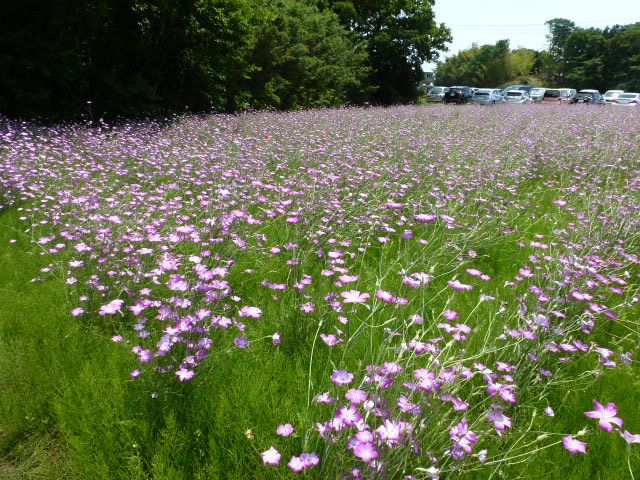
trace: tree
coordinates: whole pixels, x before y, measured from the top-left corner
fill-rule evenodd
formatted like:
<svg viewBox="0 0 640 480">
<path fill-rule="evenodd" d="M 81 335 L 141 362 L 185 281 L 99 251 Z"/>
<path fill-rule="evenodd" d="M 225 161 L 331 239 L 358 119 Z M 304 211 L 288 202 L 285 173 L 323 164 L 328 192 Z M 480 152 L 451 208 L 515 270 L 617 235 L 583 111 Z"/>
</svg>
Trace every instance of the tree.
<svg viewBox="0 0 640 480">
<path fill-rule="evenodd" d="M 439 84 L 444 85 L 458 85 L 467 83 L 465 67 L 469 61 L 471 61 L 474 56 L 478 46 L 474 44 L 470 49 L 462 50 L 455 55 L 449 57 L 443 61 L 438 62 L 435 71 L 435 76 Z"/>
<path fill-rule="evenodd" d="M 544 23 L 549 27 L 549 32 L 546 37 L 549 44 L 548 51 L 555 62 L 563 62 L 565 57 L 566 42 L 569 36 L 576 30 L 576 26 L 574 22 L 567 19 L 559 18 L 555 18 Z"/>
<path fill-rule="evenodd" d="M 576 27 L 574 23 L 565 19 L 555 19 L 547 22 L 550 32 L 548 36 L 550 50 L 540 53 L 541 74 L 549 86 L 567 83 L 579 89 L 594 88 L 604 91 L 613 88 L 623 89 L 628 91 L 640 89 L 640 23 L 629 25 L 616 25 L 602 29 Z"/>
<path fill-rule="evenodd" d="M 357 96 L 361 88 L 361 83 L 367 72 L 366 65 L 367 54 L 364 48 L 355 45 L 352 38 L 340 24 L 336 14 L 329 11 L 320 11 L 314 4 L 292 0 L 274 0 L 267 3 L 266 18 L 252 53 L 251 62 L 256 69 L 247 82 L 252 93 L 251 106 L 259 108 L 270 107 L 285 109 L 304 107 L 337 106 L 343 104 L 352 96 Z"/>
<path fill-rule="evenodd" d="M 460 51 L 457 55 L 448 58 L 443 62 L 439 62 L 436 69 L 436 77 L 439 83 L 446 85 L 468 85 L 493 87 L 510 80 L 513 76 L 513 71 L 508 40 L 500 40 L 494 45 L 485 45 L 479 46 L 474 43 L 470 49 Z"/>
<path fill-rule="evenodd" d="M 541 75 L 549 85 L 556 84 L 565 74 L 563 68 L 566 62 L 566 56 L 565 51 L 567 38 L 573 33 L 576 28 L 575 23 L 567 19 L 559 18 L 555 18 L 544 23 L 549 27 L 549 32 L 546 37 L 549 45 L 547 55 L 543 56 Z"/>
<path fill-rule="evenodd" d="M 602 90 L 606 90 L 608 83 L 604 76 L 604 58 L 606 54 L 607 46 L 606 40 L 599 29 L 590 28 L 588 29 L 577 29 L 567 37 L 564 48 L 564 66 L 563 70 L 566 71 L 564 78 L 578 89 L 592 88 Z"/>
<path fill-rule="evenodd" d="M 613 86 L 627 91 L 640 91 L 640 23 L 636 23 L 625 27 L 619 27 L 614 30 L 604 31 L 603 35 L 611 34 L 608 46 L 608 51 L 605 57 L 605 64 L 604 68 L 606 72 L 610 72 L 613 82 Z"/>
<path fill-rule="evenodd" d="M 509 40 L 500 40 L 494 45 L 483 45 L 475 59 L 473 67 L 476 72 L 472 81 L 472 85 L 481 85 L 496 86 L 507 81 L 513 77 L 513 72 L 509 44 Z"/>
<path fill-rule="evenodd" d="M 48 3 L 35 0 L 7 0 L 0 16 L 0 112 L 12 116 L 42 116 L 53 119 L 84 117 L 158 115 L 173 112 L 237 111 L 246 108 L 293 108 L 331 105 L 372 100 L 385 103 L 406 102 L 415 99 L 424 61 L 434 60 L 451 36 L 447 28 L 434 22 L 432 7 L 434 0 L 379 0 L 353 1 L 325 0 L 62 0 Z"/>
<path fill-rule="evenodd" d="M 138 70 L 155 97 L 158 108 L 181 111 L 187 108 L 192 111 L 218 111 L 233 110 L 242 94 L 238 89 L 238 80 L 248 75 L 251 67 L 246 60 L 246 53 L 253 44 L 256 32 L 255 25 L 260 12 L 251 0 L 135 0 L 132 7 L 139 31 L 139 47 L 143 53 L 137 63 L 132 64 L 134 71 Z M 125 66 L 117 57 L 114 63 L 121 67 Z"/>
<path fill-rule="evenodd" d="M 67 117 L 89 112 L 88 102 L 93 113 L 111 115 L 144 115 L 188 109 L 195 111 L 226 110 L 234 107 L 236 79 L 245 76 L 250 66 L 244 61 L 245 55 L 255 36 L 252 30 L 256 8 L 252 0 L 69 0 L 54 2 L 25 1 L 10 2 L 0 19 L 0 108 L 9 115 L 26 116 L 44 115 L 50 118 Z"/>
<path fill-rule="evenodd" d="M 534 70 L 538 56 L 538 52 L 532 49 L 523 48 L 519 48 L 511 51 L 509 57 L 514 76 L 529 76 Z"/>
<path fill-rule="evenodd" d="M 105 16 L 99 2 L 37 2 L 33 0 L 22 2 L 5 2 L 0 19 L 0 108 L 4 113 L 34 116 L 47 112 L 64 111 L 71 109 L 81 109 L 86 99 L 86 45 L 92 43 L 93 36 L 102 30 L 100 25 Z M 90 17 L 87 11 L 94 11 Z M 73 85 L 73 91 L 68 87 Z"/>
<path fill-rule="evenodd" d="M 451 41 L 451 31 L 443 24 L 436 24 L 433 10 L 434 0 L 371 0 L 355 1 L 333 0 L 317 0 L 320 7 L 330 9 L 338 15 L 342 24 L 357 36 L 358 41 L 365 46 L 369 56 L 370 73 L 366 82 L 375 91 L 371 100 L 386 104 L 414 101 L 418 94 L 417 86 L 423 75 L 422 63 L 438 59 L 438 50 L 446 50 L 445 44 Z"/>
</svg>

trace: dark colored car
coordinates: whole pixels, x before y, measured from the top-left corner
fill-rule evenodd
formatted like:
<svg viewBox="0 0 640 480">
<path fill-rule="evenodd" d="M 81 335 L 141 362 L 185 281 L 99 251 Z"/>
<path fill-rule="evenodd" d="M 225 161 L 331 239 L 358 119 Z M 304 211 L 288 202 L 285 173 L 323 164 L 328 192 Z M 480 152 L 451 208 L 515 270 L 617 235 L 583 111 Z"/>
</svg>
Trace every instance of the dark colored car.
<svg viewBox="0 0 640 480">
<path fill-rule="evenodd" d="M 471 88 L 466 86 L 452 86 L 445 94 L 443 99 L 445 103 L 468 103 L 471 99 L 473 95 L 473 92 Z"/>
<path fill-rule="evenodd" d="M 604 105 L 605 103 L 604 99 L 601 94 L 596 91 L 579 91 L 573 98 L 571 103 L 584 103 L 598 105 Z"/>
</svg>

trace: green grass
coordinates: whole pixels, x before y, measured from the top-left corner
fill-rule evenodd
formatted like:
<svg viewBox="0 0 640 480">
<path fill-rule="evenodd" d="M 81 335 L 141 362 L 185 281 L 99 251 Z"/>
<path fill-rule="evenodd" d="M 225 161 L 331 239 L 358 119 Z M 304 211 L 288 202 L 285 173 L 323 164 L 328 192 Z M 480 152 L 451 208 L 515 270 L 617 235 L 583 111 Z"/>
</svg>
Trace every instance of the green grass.
<svg viewBox="0 0 640 480">
<path fill-rule="evenodd" d="M 0 259 L 0 468 L 3 478 L 92 478 L 99 479 L 168 478 L 277 478 L 267 469 L 259 468 L 259 452 L 267 448 L 261 432 L 272 432 L 276 424 L 290 419 L 296 397 L 305 399 L 304 369 L 294 364 L 283 354 L 269 355 L 269 362 L 244 355 L 240 352 L 211 358 L 198 385 L 178 385 L 179 389 L 152 398 L 153 382 L 135 382 L 127 380 L 134 363 L 126 347 L 112 343 L 104 333 L 95 328 L 85 327 L 70 317 L 63 285 L 55 282 L 29 283 L 39 272 L 42 259 L 30 253 L 26 236 L 19 234 L 18 212 L 12 211 L 0 215 L 0 243 L 3 247 Z M 19 245 L 6 248 L 10 238 L 19 238 Z M 302 440 L 291 439 L 292 448 Z M 241 362 L 245 368 L 233 368 Z"/>
<path fill-rule="evenodd" d="M 151 399 L 154 383 L 127 381 L 128 371 L 135 366 L 125 346 L 112 343 L 100 329 L 84 326 L 68 315 L 69 306 L 63 285 L 54 281 L 30 283 L 38 274 L 44 259 L 32 253 L 26 236 L 21 234 L 17 211 L 11 210 L 0 215 L 0 336 L 0 471 L 6 479 L 96 478 L 103 479 L 282 478 L 282 470 L 276 472 L 260 466 L 258 452 L 269 447 L 275 425 L 291 420 L 298 401 L 306 401 L 306 372 L 308 357 L 298 355 L 303 349 L 277 351 L 258 345 L 255 356 L 241 351 L 213 354 L 196 381 Z M 494 471 L 497 478 L 522 478 L 615 479 L 629 478 L 626 444 L 620 437 L 599 432 L 589 438 L 590 455 L 571 458 L 558 446 L 524 458 L 525 462 Z M 640 431 L 640 372 L 637 365 L 607 372 L 582 390 L 552 391 L 549 402 L 561 406 L 552 422 L 538 414 L 540 431 L 548 428 L 561 433 L 574 433 L 590 423 L 581 413 L 590 408 L 592 399 L 615 400 L 631 431 Z M 496 253 L 508 251 L 506 239 L 478 250 L 480 254 L 498 260 L 483 267 L 500 283 L 513 274 L 508 265 L 518 264 L 512 255 L 507 263 Z M 287 440 L 292 453 L 302 447 L 302 437 Z M 631 452 L 632 470 L 640 468 L 638 451 Z M 19 244 L 7 247 L 9 238 L 19 238 Z M 299 333 L 301 341 L 309 338 L 310 331 Z M 308 418 L 296 418 L 298 425 L 304 425 Z M 266 316 L 277 316 L 279 312 L 267 310 Z M 485 471 L 476 478 L 487 478 Z M 284 317 L 283 325 L 292 321 Z"/>
</svg>

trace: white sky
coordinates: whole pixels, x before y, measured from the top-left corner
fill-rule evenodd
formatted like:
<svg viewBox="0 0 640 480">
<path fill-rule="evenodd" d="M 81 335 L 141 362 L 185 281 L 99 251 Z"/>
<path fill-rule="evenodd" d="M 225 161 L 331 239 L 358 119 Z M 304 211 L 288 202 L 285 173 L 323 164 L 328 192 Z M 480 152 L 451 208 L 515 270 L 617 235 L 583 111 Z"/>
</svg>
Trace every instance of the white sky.
<svg viewBox="0 0 640 480">
<path fill-rule="evenodd" d="M 640 21 L 640 2 L 636 0 L 609 0 L 605 1 L 587 0 L 535 0 L 531 1 L 499 0 L 436 0 L 434 8 L 436 23 L 444 22 L 451 30 L 453 39 L 448 52 L 441 53 L 441 59 L 470 47 L 472 43 L 485 44 L 493 44 L 500 39 L 509 39 L 511 48 L 524 47 L 541 50 L 547 47 L 545 35 L 549 32 L 544 22 L 554 18 L 567 18 L 581 27 L 594 27 L 601 28 L 617 24 L 628 24 Z M 426 69 L 432 70 L 436 64 L 425 64 Z"/>
</svg>

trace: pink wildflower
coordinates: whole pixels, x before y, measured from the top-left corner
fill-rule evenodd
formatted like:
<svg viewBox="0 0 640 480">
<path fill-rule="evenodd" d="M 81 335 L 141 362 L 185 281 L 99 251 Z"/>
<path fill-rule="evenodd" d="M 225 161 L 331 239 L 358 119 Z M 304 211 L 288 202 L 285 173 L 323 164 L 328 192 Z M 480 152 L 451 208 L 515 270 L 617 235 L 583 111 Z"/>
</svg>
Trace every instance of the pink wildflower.
<svg viewBox="0 0 640 480">
<path fill-rule="evenodd" d="M 120 299 L 117 299 L 112 301 L 107 304 L 100 307 L 99 314 L 100 316 L 116 314 L 114 313 L 121 311 L 121 308 L 124 303 L 124 301 Z"/>
<path fill-rule="evenodd" d="M 576 439 L 572 435 L 568 435 L 563 438 L 563 447 L 567 450 L 573 455 L 576 455 L 580 453 L 586 454 L 587 450 L 587 443 Z"/>
<path fill-rule="evenodd" d="M 354 379 L 354 375 L 346 370 L 339 370 L 332 373 L 331 380 L 335 383 L 339 385 L 347 385 L 351 383 Z"/>
<path fill-rule="evenodd" d="M 343 303 L 347 304 L 350 303 L 362 303 L 367 302 L 365 301 L 371 297 L 368 293 L 362 293 L 356 290 L 346 291 L 341 293 L 341 296 L 344 298 Z"/>
<path fill-rule="evenodd" d="M 289 423 L 285 423 L 278 426 L 276 430 L 276 433 L 281 436 L 286 437 L 292 435 L 295 431 L 294 427 L 290 424 Z"/>
<path fill-rule="evenodd" d="M 260 308 L 252 306 L 243 306 L 240 310 L 239 315 L 240 317 L 259 318 L 260 318 L 262 314 L 262 310 Z"/>
<path fill-rule="evenodd" d="M 458 279 L 452 281 L 448 281 L 448 285 L 455 290 L 460 291 L 469 291 L 473 290 L 473 286 L 471 285 L 461 283 Z"/>
<path fill-rule="evenodd" d="M 598 426 L 602 429 L 608 432 L 612 432 L 614 423 L 616 425 L 621 428 L 624 423 L 622 419 L 616 416 L 617 412 L 617 406 L 613 403 L 609 403 L 605 406 L 604 406 L 595 400 L 593 402 L 595 409 L 594 411 L 584 412 L 586 417 L 599 420 Z"/>
<path fill-rule="evenodd" d="M 357 443 L 353 450 L 355 456 L 364 462 L 368 463 L 378 457 L 378 453 L 375 447 L 372 443 Z"/>
<path fill-rule="evenodd" d="M 281 457 L 281 454 L 272 446 L 271 448 L 261 453 L 263 463 L 266 465 L 278 465 Z"/>
</svg>

